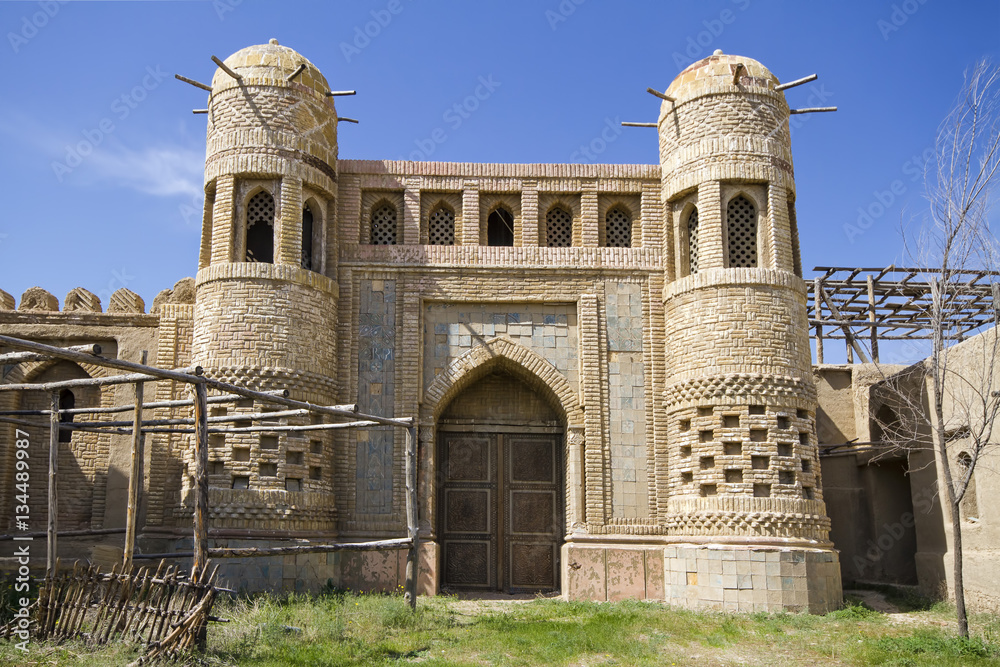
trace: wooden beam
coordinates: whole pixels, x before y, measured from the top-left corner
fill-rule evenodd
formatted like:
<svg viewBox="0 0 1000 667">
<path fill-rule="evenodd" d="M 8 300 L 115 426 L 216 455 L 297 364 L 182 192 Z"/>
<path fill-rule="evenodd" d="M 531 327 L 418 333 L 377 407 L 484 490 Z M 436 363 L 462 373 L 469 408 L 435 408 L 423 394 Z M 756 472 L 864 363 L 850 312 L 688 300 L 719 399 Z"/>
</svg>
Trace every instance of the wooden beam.
<svg viewBox="0 0 1000 667">
<path fill-rule="evenodd" d="M 242 81 L 242 76 L 237 73 L 230 68 L 222 61 L 214 55 L 212 55 L 211 58 L 214 63 L 221 69 L 233 78 L 239 81 Z"/>
<path fill-rule="evenodd" d="M 29 352 L 11 352 L 13 353 L 0 354 L 0 364 L 14 364 L 24 362 L 46 361 L 50 359 L 50 356 Z M 63 349 L 67 349 L 84 353 L 99 355 L 103 351 L 100 345 L 94 344 L 90 345 L 71 346 Z"/>
<path fill-rule="evenodd" d="M 775 86 L 774 91 L 781 91 L 807 83 L 815 80 L 819 77 L 816 73 L 808 76 L 782 84 Z"/>
<path fill-rule="evenodd" d="M 867 277 L 868 304 L 869 312 L 869 321 L 872 325 L 870 329 L 870 341 L 872 357 L 875 363 L 879 363 L 878 333 L 878 329 L 876 325 L 876 310 L 874 286 L 874 278 L 870 273 Z"/>
<path fill-rule="evenodd" d="M 324 553 L 348 551 L 401 550 L 409 548 L 412 541 L 408 538 L 392 539 L 353 543 L 312 544 L 281 547 L 240 547 L 228 548 L 216 547 L 208 549 L 208 556 L 214 558 L 226 558 L 267 557 L 302 554 L 307 553 Z M 133 559 L 154 559 L 187 558 L 194 557 L 194 552 L 181 552 L 142 554 L 136 554 Z"/>
<path fill-rule="evenodd" d="M 340 122 L 347 122 L 355 124 L 359 124 L 359 120 L 347 117 L 339 116 L 338 115 L 337 121 Z"/>
<path fill-rule="evenodd" d="M 833 112 L 837 111 L 837 107 L 818 107 L 808 108 L 794 109 L 790 109 L 789 113 L 792 115 L 819 112 Z"/>
<path fill-rule="evenodd" d="M 675 98 L 667 95 L 655 89 L 648 87 L 645 91 L 659 98 L 672 103 L 675 102 Z"/>
<path fill-rule="evenodd" d="M 620 124 L 624 127 L 645 127 L 656 128 L 658 123 L 630 122 L 623 122 Z"/>
<path fill-rule="evenodd" d="M 402 427 L 412 426 L 414 422 L 413 417 L 399 418 L 390 418 L 320 406 L 267 393 L 248 389 L 202 376 L 202 367 L 194 366 L 194 374 L 156 368 L 122 360 L 90 356 L 35 342 L 8 336 L 0 335 L 0 344 L 17 349 L 42 352 L 52 357 L 84 362 L 124 370 L 145 372 L 156 377 L 191 384 L 203 383 L 208 387 L 222 392 L 295 408 L 305 408 L 315 413 L 328 414 L 335 416 L 375 421 L 381 424 Z M 37 388 L 37 385 L 24 385 L 28 389 Z M 0 385 L 1 390 L 15 385 Z M 132 382 L 146 379 L 134 377 Z"/>
<path fill-rule="evenodd" d="M 48 487 L 47 506 L 48 510 L 47 525 L 47 543 L 46 576 L 50 577 L 55 575 L 56 567 L 58 542 L 57 538 L 58 532 L 58 449 L 60 429 L 59 400 L 59 392 L 53 391 L 50 395 L 50 404 L 51 410 L 50 425 Z"/>
<path fill-rule="evenodd" d="M 183 76 L 175 73 L 175 78 L 181 81 L 189 84 L 196 87 L 204 90 L 210 93 L 212 92 L 211 86 Z"/>
<path fill-rule="evenodd" d="M 301 74 L 306 69 L 307 65 L 306 63 L 301 63 L 294 72 L 286 77 L 286 82 L 291 82 Z"/>
<path fill-rule="evenodd" d="M 854 336 L 847 325 L 843 321 L 839 311 L 834 303 L 829 300 L 821 285 L 819 295 L 829 308 L 835 320 L 837 320 L 845 334 L 845 338 L 848 343 L 848 355 L 849 363 L 853 363 L 853 359 L 851 353 L 851 349 L 857 352 L 863 363 L 870 363 L 869 359 L 861 347 L 856 341 Z"/>
<path fill-rule="evenodd" d="M 817 364 L 824 364 L 823 334 L 823 326 L 821 322 L 822 316 L 822 303 L 820 295 L 822 289 L 821 284 L 821 278 L 818 277 L 813 280 L 813 301 L 814 315 L 818 321 L 816 325 L 816 338 Z"/>
<path fill-rule="evenodd" d="M 208 498 L 208 448 L 207 405 L 207 389 L 204 384 L 195 384 L 195 395 L 194 414 L 196 425 L 195 450 L 195 476 L 196 490 L 193 529 L 194 558 L 191 577 L 195 579 L 206 570 L 208 558 L 208 521 L 209 517 Z"/>
<path fill-rule="evenodd" d="M 408 550 L 405 573 L 404 595 L 412 610 L 416 610 L 417 589 L 419 569 L 418 565 L 419 555 L 419 532 L 417 494 L 417 438 L 416 427 L 411 426 L 406 430 L 405 447 L 405 498 L 408 535 L 411 542 Z"/>
<path fill-rule="evenodd" d="M 132 568 L 132 557 L 134 550 L 138 513 L 139 491 L 143 482 L 142 468 L 143 462 L 143 436 L 142 432 L 143 412 L 144 383 L 136 382 L 134 388 L 134 409 L 132 439 L 132 445 L 127 504 L 126 533 L 123 555 L 123 572 L 130 572 Z M 145 365 L 147 360 L 147 350 L 141 353 L 141 363 Z"/>
<path fill-rule="evenodd" d="M 326 94 L 327 97 L 345 96 L 349 96 L 356 95 L 356 90 L 349 90 L 345 91 L 327 91 Z"/>
<path fill-rule="evenodd" d="M 133 411 L 135 407 L 132 403 L 116 406 L 97 408 L 79 408 L 59 411 L 64 415 L 91 414 L 110 414 Z M 194 399 L 177 400 L 153 402 L 144 404 L 144 409 L 149 410 L 163 408 L 194 406 Z M 11 411 L 0 411 L 0 416 L 49 416 L 50 410 L 13 410 Z M 209 396 L 207 402 L 211 404 L 231 403 L 247 399 L 237 395 L 227 394 L 219 396 Z M 288 396 L 288 390 L 273 390 L 266 393 L 284 397 Z M 340 406 L 330 406 L 352 411 L 356 410 L 356 404 Z"/>
</svg>

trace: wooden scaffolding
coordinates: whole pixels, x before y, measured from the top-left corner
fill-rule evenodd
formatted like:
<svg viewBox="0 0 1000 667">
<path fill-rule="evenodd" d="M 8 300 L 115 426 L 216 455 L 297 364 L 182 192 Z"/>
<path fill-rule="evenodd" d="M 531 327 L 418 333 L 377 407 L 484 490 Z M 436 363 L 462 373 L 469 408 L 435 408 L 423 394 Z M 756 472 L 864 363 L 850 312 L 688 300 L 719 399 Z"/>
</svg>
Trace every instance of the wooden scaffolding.
<svg viewBox="0 0 1000 667">
<path fill-rule="evenodd" d="M 131 572 L 133 559 L 193 557 L 190 581 L 203 579 L 209 558 L 278 556 L 320 552 L 374 550 L 407 550 L 404 593 L 412 609 L 416 605 L 418 541 L 416 430 L 413 418 L 390 418 L 359 413 L 357 405 L 318 405 L 289 398 L 287 390 L 257 391 L 206 377 L 201 367 L 163 369 L 147 365 L 145 352 L 140 363 L 102 357 L 99 345 L 56 347 L 0 334 L 0 346 L 16 351 L 0 354 L 0 366 L 32 361 L 63 360 L 100 366 L 123 372 L 119 375 L 42 383 L 0 384 L 0 391 L 33 391 L 49 393 L 51 402 L 49 410 L 13 410 L 0 412 L 0 422 L 33 427 L 45 426 L 30 418 L 47 417 L 49 434 L 47 552 L 46 577 L 55 577 L 58 539 L 60 535 L 84 536 L 125 532 L 122 572 Z M 384 425 L 405 429 L 405 506 L 407 535 L 400 538 L 367 542 L 315 543 L 291 546 L 252 548 L 209 548 L 209 517 L 208 470 L 209 435 L 231 433 L 275 433 L 376 427 Z M 131 434 L 132 438 L 126 529 L 58 531 L 58 472 L 59 432 L 65 429 Z M 193 521 L 193 551 L 167 554 L 135 554 L 139 494 L 142 485 L 143 433 L 183 433 L 195 435 L 195 497 Z M 135 404 L 98 408 L 60 409 L 59 392 L 69 387 L 118 385 L 134 384 Z M 144 403 L 144 382 L 169 380 L 192 386 L 194 399 Z M 208 404 L 232 403 L 247 399 L 285 409 L 247 415 L 208 417 Z M 309 415 L 333 417 L 337 422 L 300 425 L 263 424 L 240 427 L 232 423 Z M 142 410 L 191 406 L 192 417 L 173 419 L 144 419 Z M 62 419 L 72 414 L 96 415 L 132 412 L 130 421 L 91 421 L 76 423 Z M 28 533 L 1 536 L 8 540 L 28 539 Z M 209 397 L 209 389 L 219 394 Z"/>
<path fill-rule="evenodd" d="M 941 294 L 940 307 L 943 338 L 957 343 L 985 327 L 997 324 L 1000 299 L 1000 271 L 952 270 L 945 274 L 939 269 L 904 268 L 890 267 L 883 268 L 814 267 L 818 274 L 808 285 L 807 313 L 816 346 L 816 363 L 824 364 L 824 342 L 829 339 L 846 341 L 847 363 L 854 363 L 855 353 L 862 363 L 879 362 L 879 340 L 925 340 L 933 338 L 934 294 Z M 871 356 L 864 349 L 863 343 L 867 343 Z"/>
</svg>

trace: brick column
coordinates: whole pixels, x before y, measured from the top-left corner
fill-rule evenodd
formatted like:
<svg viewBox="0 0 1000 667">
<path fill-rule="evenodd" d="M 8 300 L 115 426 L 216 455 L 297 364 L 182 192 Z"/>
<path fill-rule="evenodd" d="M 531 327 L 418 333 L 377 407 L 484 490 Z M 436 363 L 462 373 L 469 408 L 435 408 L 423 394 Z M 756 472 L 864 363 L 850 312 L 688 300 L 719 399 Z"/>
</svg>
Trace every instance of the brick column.
<svg viewBox="0 0 1000 667">
<path fill-rule="evenodd" d="M 585 294 L 580 297 L 579 312 L 581 370 L 583 403 L 586 409 L 584 420 L 584 449 L 585 517 L 587 523 L 601 525 L 605 522 L 606 503 L 605 492 L 605 461 L 603 445 L 602 400 L 602 376 L 600 346 L 600 329 L 598 299 L 596 295 Z"/>
<path fill-rule="evenodd" d="M 669 260 L 670 264 L 664 266 L 671 276 L 673 269 L 672 258 L 669 252 L 673 235 L 673 231 L 669 216 L 669 209 L 662 201 L 662 189 L 659 183 L 644 183 L 642 187 L 640 206 L 640 213 L 641 235 L 639 242 L 642 247 L 654 248 L 662 245 L 665 252 L 665 259 Z"/>
<path fill-rule="evenodd" d="M 398 242 L 402 244 L 417 244 L 421 243 L 420 230 L 420 192 L 419 187 L 421 179 L 411 177 L 406 180 L 406 186 L 404 192 L 404 201 L 402 215 L 402 237 Z"/>
<path fill-rule="evenodd" d="M 581 244 L 585 247 L 596 247 L 600 245 L 600 238 L 598 206 L 598 200 L 596 188 L 596 181 L 591 181 L 582 182 L 581 205 Z"/>
<path fill-rule="evenodd" d="M 243 261 L 243 257 L 236 258 L 236 246 L 238 235 L 234 236 L 237 226 L 244 224 L 241 220 L 234 220 L 235 212 L 235 178 L 231 175 L 222 175 L 217 178 L 216 191 L 212 215 L 211 263 L 216 264 L 237 261 Z"/>
<path fill-rule="evenodd" d="M 764 262 L 762 266 L 766 268 L 774 268 L 791 272 L 794 268 L 794 245 L 789 218 L 788 203 L 788 189 L 784 186 L 770 184 L 767 188 L 767 215 L 766 220 L 767 242 L 769 246 L 770 253 L 763 258 Z"/>
<path fill-rule="evenodd" d="M 456 239 L 456 245 L 480 245 L 480 197 L 478 181 L 468 180 L 463 184 L 462 203 L 462 224 Z"/>
<path fill-rule="evenodd" d="M 302 234 L 302 179 L 286 175 L 282 180 L 280 190 L 279 210 L 275 220 L 276 226 L 275 232 L 276 244 L 274 256 L 275 263 L 299 266 L 301 262 Z"/>
<path fill-rule="evenodd" d="M 523 247 L 537 247 L 539 243 L 539 223 L 538 200 L 537 182 L 533 180 L 526 180 L 522 183 L 521 208 L 520 243 L 514 243 Z"/>
<path fill-rule="evenodd" d="M 722 207 L 720 182 L 716 181 L 708 181 L 701 184 L 698 191 L 699 233 L 699 270 L 721 268 L 726 265 L 725 250 L 725 228 Z"/>
</svg>

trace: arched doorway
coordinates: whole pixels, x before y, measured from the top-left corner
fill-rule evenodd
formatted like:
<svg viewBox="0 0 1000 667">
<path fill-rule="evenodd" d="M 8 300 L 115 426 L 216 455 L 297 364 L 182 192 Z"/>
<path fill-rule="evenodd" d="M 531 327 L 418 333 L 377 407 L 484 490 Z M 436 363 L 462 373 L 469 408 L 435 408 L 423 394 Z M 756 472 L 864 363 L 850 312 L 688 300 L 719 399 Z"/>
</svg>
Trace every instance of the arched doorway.
<svg viewBox="0 0 1000 667">
<path fill-rule="evenodd" d="M 438 423 L 438 456 L 440 474 L 438 527 L 442 553 L 441 587 L 447 590 L 522 592 L 559 590 L 559 553 L 563 536 L 563 451 L 565 429 L 557 412 L 544 398 L 515 376 L 499 369 L 465 388 L 443 411 Z"/>
</svg>

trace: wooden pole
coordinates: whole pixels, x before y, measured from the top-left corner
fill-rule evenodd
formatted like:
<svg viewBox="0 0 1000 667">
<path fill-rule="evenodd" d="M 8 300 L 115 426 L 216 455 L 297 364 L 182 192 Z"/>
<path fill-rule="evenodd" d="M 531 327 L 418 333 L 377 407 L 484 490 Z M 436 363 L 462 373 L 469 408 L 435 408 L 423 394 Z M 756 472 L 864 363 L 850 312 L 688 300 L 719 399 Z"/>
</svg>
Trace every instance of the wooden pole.
<svg viewBox="0 0 1000 667">
<path fill-rule="evenodd" d="M 195 468 L 196 490 L 194 517 L 194 559 L 191 576 L 192 580 L 196 579 L 207 566 L 208 552 L 208 433 L 207 420 L 207 386 L 203 383 L 196 383 L 194 387 L 195 393 L 194 416 L 196 424 L 195 451 Z"/>
<path fill-rule="evenodd" d="M 795 80 L 775 86 L 774 91 L 781 91 L 804 84 L 817 79 L 819 75 L 813 74 L 808 76 Z"/>
<path fill-rule="evenodd" d="M 813 301 L 816 320 L 822 320 L 821 309 L 822 311 L 822 301 L 820 297 L 821 289 L 821 279 L 817 277 L 813 282 Z M 823 334 L 823 326 L 820 322 L 816 324 L 816 338 L 817 364 L 824 364 Z"/>
<path fill-rule="evenodd" d="M 869 313 L 869 322 L 872 324 L 870 332 L 870 339 L 872 359 L 875 363 L 879 363 L 878 330 L 876 324 L 876 307 L 874 291 L 874 277 L 870 273 L 867 277 L 867 289 Z"/>
<path fill-rule="evenodd" d="M 29 352 L 13 352 L 0 355 L 0 363 L 5 364 L 11 364 L 24 362 L 43 361 L 47 361 L 50 357 L 46 355 Z M 102 350 L 100 345 L 94 344 L 92 345 L 71 346 L 64 349 L 97 355 L 101 354 Z"/>
<path fill-rule="evenodd" d="M 58 503 L 57 483 L 58 479 L 58 448 L 60 431 L 59 396 L 58 392 L 53 391 L 50 395 L 51 400 L 48 487 L 47 553 L 46 570 L 46 577 L 55 576 L 55 570 L 57 557 Z"/>
<path fill-rule="evenodd" d="M 139 490 L 142 484 L 143 444 L 142 424 L 144 383 L 137 382 L 134 389 L 135 397 L 134 417 L 133 422 L 131 462 L 129 476 L 126 534 L 123 557 L 123 572 L 130 572 L 132 567 L 132 557 L 134 548 L 138 510 Z M 143 351 L 141 357 L 141 363 L 145 365 L 147 358 L 147 351 Z"/>
<path fill-rule="evenodd" d="M 405 450 L 405 473 L 406 511 L 408 535 L 411 541 L 407 556 L 405 575 L 405 588 L 404 595 L 413 611 L 416 608 L 419 549 L 418 532 L 419 534 L 417 495 L 417 442 L 416 427 L 410 427 L 406 429 Z"/>
</svg>

